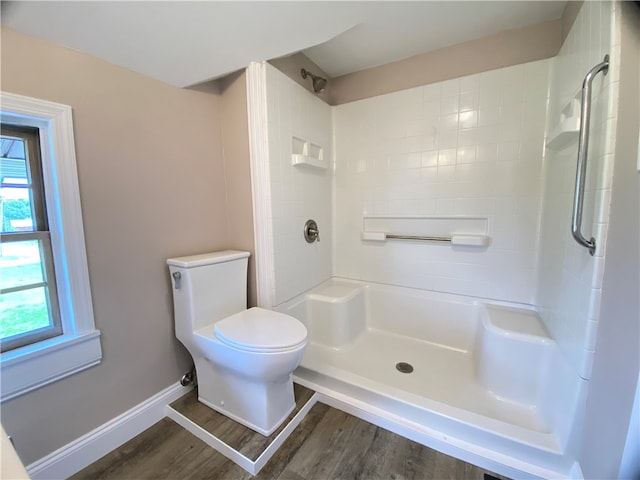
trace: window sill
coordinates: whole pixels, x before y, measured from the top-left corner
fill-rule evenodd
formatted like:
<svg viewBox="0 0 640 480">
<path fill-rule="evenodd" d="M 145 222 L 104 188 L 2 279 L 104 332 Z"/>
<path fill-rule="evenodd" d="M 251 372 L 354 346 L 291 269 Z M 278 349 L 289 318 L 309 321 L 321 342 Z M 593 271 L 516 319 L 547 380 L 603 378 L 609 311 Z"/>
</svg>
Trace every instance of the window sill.
<svg viewBox="0 0 640 480">
<path fill-rule="evenodd" d="M 91 332 L 79 335 L 63 335 L 4 353 L 0 357 L 0 403 L 9 400 L 76 373 L 100 363 L 102 356 L 100 341 L 100 330 L 95 330 Z"/>
</svg>

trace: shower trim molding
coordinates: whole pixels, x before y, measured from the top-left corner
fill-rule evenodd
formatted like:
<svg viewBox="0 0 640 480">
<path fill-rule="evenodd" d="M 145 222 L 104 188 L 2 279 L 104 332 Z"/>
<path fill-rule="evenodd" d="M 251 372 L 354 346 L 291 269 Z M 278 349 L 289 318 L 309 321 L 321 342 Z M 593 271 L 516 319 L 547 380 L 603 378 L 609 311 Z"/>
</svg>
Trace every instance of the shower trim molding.
<svg viewBox="0 0 640 480">
<path fill-rule="evenodd" d="M 253 210 L 255 226 L 254 231 L 256 276 L 257 305 L 264 308 L 272 308 L 275 304 L 275 275 L 274 254 L 269 155 L 267 105 L 267 62 L 251 62 L 246 70 L 247 100 L 250 160 Z"/>
</svg>

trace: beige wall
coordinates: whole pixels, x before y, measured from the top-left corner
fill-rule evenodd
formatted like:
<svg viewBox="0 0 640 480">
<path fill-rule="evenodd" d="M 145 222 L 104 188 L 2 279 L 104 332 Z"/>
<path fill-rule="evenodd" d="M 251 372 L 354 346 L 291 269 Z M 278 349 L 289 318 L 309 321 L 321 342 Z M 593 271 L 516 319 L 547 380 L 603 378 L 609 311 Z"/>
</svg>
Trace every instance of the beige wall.
<svg viewBox="0 0 640 480">
<path fill-rule="evenodd" d="M 464 76 L 518 64 L 552 57 L 557 54 L 561 45 L 561 20 L 554 20 L 526 27 L 505 31 L 489 36 L 414 56 L 403 60 L 345 75 L 331 79 L 328 87 L 329 103 L 335 105 Z"/>
<path fill-rule="evenodd" d="M 583 4 L 583 0 L 573 0 L 567 2 L 561 18 L 561 32 L 562 42 L 563 44 L 571 29 Z"/>
<path fill-rule="evenodd" d="M 541 23 L 521 28 L 508 30 L 489 36 L 417 55 L 409 58 L 333 78 L 328 77 L 320 67 L 302 53 L 270 60 L 271 64 L 308 90 L 313 92 L 311 82 L 301 78 L 300 69 L 305 68 L 329 80 L 326 91 L 316 96 L 333 106 L 375 96 L 514 65 L 552 57 L 558 53 L 567 29 L 571 26 L 582 2 L 569 2 L 561 19 Z"/>
<path fill-rule="evenodd" d="M 224 121 L 222 129 L 223 151 L 225 170 L 229 235 L 228 248 L 251 251 L 249 262 L 248 289 L 248 306 L 256 306 L 257 298 L 255 267 L 255 256 L 251 175 L 250 165 L 246 78 L 244 71 L 227 77 L 219 82 L 221 94 L 221 105 Z"/>
<path fill-rule="evenodd" d="M 191 358 L 174 337 L 171 292 L 165 258 L 228 247 L 227 204 L 221 143 L 221 111 L 219 96 L 179 89 L 87 55 L 3 28 L 1 34 L 1 90 L 70 105 L 73 109 L 77 160 L 88 260 L 96 325 L 102 332 L 103 361 L 100 365 L 1 405 L 2 423 L 11 436 L 22 459 L 27 465 L 97 427 L 175 382 L 191 366 Z"/>
</svg>

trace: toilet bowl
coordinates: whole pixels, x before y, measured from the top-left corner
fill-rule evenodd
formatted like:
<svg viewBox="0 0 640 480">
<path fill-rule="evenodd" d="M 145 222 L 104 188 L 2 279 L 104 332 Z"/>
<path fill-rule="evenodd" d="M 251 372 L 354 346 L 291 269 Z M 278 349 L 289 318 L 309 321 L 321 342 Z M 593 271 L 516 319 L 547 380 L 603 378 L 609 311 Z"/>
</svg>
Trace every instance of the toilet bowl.
<svg viewBox="0 0 640 480">
<path fill-rule="evenodd" d="M 295 407 L 291 373 L 300 364 L 307 341 L 307 328 L 296 319 L 288 315 L 261 308 L 246 309 L 246 277 L 249 252 L 224 251 L 167 260 L 172 278 L 176 335 L 193 357 L 198 381 L 198 400 L 213 409 L 266 436 L 270 435 L 287 417 Z"/>
</svg>

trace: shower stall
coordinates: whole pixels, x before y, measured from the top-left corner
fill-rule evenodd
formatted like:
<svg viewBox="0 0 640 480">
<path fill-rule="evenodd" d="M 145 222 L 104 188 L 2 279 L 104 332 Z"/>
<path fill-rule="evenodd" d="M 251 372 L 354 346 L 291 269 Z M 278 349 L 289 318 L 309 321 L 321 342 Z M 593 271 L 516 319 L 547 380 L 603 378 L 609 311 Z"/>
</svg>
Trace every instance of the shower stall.
<svg viewBox="0 0 640 480">
<path fill-rule="evenodd" d="M 508 475 L 550 477 L 575 475 L 580 425 L 593 364 L 605 259 L 615 146 L 619 60 L 612 54 L 607 73 L 590 76 L 591 121 L 588 169 L 578 170 L 580 227 L 597 241 L 593 255 L 572 239 L 571 226 L 578 144 L 587 149 L 580 134 L 581 88 L 584 76 L 618 46 L 619 5 L 600 2 L 585 2 L 557 57 L 458 78 L 331 107 L 267 63 L 250 64 L 247 74 L 258 305 L 293 314 L 307 325 L 310 343 L 294 379 L 325 394 L 330 402 L 424 444 Z M 596 28 L 600 35 L 584 35 Z"/>
</svg>

